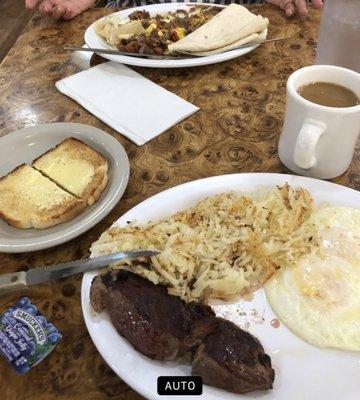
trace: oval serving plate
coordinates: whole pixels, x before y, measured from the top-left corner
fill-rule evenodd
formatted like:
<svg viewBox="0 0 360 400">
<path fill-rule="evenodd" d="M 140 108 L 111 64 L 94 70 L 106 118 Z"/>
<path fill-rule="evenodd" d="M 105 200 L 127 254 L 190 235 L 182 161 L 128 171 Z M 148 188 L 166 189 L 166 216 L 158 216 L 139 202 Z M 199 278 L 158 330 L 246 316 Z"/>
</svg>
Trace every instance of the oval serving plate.
<svg viewBox="0 0 360 400">
<path fill-rule="evenodd" d="M 251 399 L 274 400 L 303 400 L 307 399 L 328 400 L 354 400 L 359 389 L 360 354 L 313 347 L 296 336 L 281 323 L 277 330 L 271 326 L 271 322 L 276 316 L 267 302 L 263 289 L 256 292 L 252 301 L 239 301 L 235 303 L 214 303 L 214 309 L 217 314 L 231 320 L 258 337 L 267 352 L 271 357 L 275 372 L 274 390 L 240 395 L 204 385 L 203 394 L 195 397 L 204 400 L 247 400 Z M 293 186 L 301 186 L 309 190 L 316 202 L 341 206 L 360 207 L 360 192 L 325 181 L 291 175 L 263 173 L 245 173 L 207 178 L 183 184 L 160 193 L 144 201 L 123 215 L 115 224 L 122 226 L 131 220 L 136 220 L 140 223 L 163 218 L 192 205 L 207 196 L 218 193 L 233 191 L 249 192 L 261 187 L 271 187 L 288 183 Z M 82 285 L 82 307 L 85 321 L 92 339 L 102 356 L 115 373 L 135 390 L 147 398 L 153 400 L 170 400 L 172 396 L 158 396 L 157 391 L 157 377 L 171 375 L 191 375 L 191 366 L 180 362 L 161 362 L 149 359 L 138 352 L 123 338 L 119 335 L 110 321 L 106 313 L 97 314 L 90 308 L 89 297 L 91 282 L 96 272 L 84 274 Z M 177 399 L 188 400 L 187 396 L 176 396 Z"/>
<path fill-rule="evenodd" d="M 200 57 L 172 60 L 155 60 L 118 55 L 100 54 L 103 58 L 128 65 L 137 66 L 159 68 L 172 68 L 189 67 L 213 64 L 236 58 L 246 54 L 255 49 L 259 44 L 235 50 L 229 51 L 219 54 L 204 57 Z M 144 10 L 149 11 L 150 15 L 161 14 L 178 9 L 185 9 L 194 4 L 195 3 L 166 3 L 162 4 L 156 4 L 131 8 L 114 13 L 109 15 L 115 15 L 122 19 L 124 19 L 133 12 L 139 10 Z M 114 49 L 106 41 L 95 32 L 94 23 L 89 26 L 85 33 L 85 43 L 91 48 Z M 206 4 L 203 5 L 214 6 L 214 4 Z M 222 7 L 220 5 L 215 6 Z"/>
<path fill-rule="evenodd" d="M 24 163 L 29 163 L 68 137 L 78 138 L 99 152 L 107 159 L 109 166 L 108 183 L 99 200 L 92 206 L 87 208 L 77 216 L 63 223 L 43 230 L 29 229 L 18 229 L 10 226 L 0 219 L 0 252 L 16 253 L 40 250 L 64 243 L 88 230 L 107 215 L 119 201 L 126 188 L 128 182 L 130 169 L 127 155 L 121 144 L 109 134 L 97 128 L 82 124 L 74 123 L 48 123 L 22 129 L 0 138 L 0 178 L 18 166 Z M 7 156 L 11 153 L 11 158 Z"/>
</svg>

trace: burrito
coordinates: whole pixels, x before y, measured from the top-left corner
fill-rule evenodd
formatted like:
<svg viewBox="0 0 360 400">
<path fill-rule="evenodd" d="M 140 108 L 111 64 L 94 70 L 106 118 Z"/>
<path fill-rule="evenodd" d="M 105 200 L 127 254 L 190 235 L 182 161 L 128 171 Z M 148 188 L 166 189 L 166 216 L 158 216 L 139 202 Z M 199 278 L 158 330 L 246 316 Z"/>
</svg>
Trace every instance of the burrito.
<svg viewBox="0 0 360 400">
<path fill-rule="evenodd" d="M 258 33 L 252 34 L 231 44 L 218 49 L 213 50 L 204 52 L 193 52 L 192 54 L 199 56 L 208 56 L 221 53 L 232 50 L 240 46 L 242 46 L 248 44 L 265 40 L 267 35 L 267 28 L 265 28 L 265 29 Z"/>
<path fill-rule="evenodd" d="M 170 53 L 183 52 L 187 52 L 202 55 L 208 55 L 215 54 L 230 50 L 241 45 L 255 41 L 264 40 L 267 33 L 268 19 L 252 13 L 242 6 L 237 4 L 231 4 L 214 17 L 209 21 L 179 41 L 169 45 L 168 48 Z"/>
</svg>

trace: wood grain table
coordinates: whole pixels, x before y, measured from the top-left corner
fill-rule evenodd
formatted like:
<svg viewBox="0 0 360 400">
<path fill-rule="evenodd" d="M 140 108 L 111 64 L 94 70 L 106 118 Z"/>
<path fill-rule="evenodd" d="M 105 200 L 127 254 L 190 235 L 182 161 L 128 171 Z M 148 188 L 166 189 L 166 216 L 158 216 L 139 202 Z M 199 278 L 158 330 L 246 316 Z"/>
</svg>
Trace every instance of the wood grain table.
<svg viewBox="0 0 360 400">
<path fill-rule="evenodd" d="M 119 140 L 127 151 L 131 165 L 130 181 L 124 196 L 112 212 L 91 230 L 66 244 L 40 252 L 20 254 L 0 254 L 1 273 L 5 273 L 87 257 L 90 244 L 107 228 L 127 210 L 152 195 L 180 183 L 209 176 L 240 172 L 288 172 L 278 159 L 277 144 L 283 121 L 286 79 L 294 70 L 313 63 L 317 32 L 320 16 L 319 12 L 311 12 L 308 19 L 301 21 L 297 19 L 286 20 L 280 11 L 270 6 L 261 6 L 261 13 L 271 20 L 270 36 L 293 36 L 292 40 L 264 45 L 244 57 L 216 65 L 186 69 L 161 70 L 140 68 L 135 69 L 158 84 L 200 107 L 200 111 L 142 147 L 137 146 L 101 122 L 76 103 L 56 90 L 54 84 L 58 80 L 88 67 L 89 61 L 63 51 L 63 45 L 83 45 L 83 32 L 90 23 L 112 11 L 107 9 L 93 9 L 69 22 L 53 22 L 34 16 L 1 65 L 0 70 L 0 137 L 20 128 L 41 123 L 63 121 L 80 122 L 101 128 Z M 142 399 L 107 367 L 91 341 L 84 324 L 80 303 L 81 276 L 39 286 L 25 293 L 63 333 L 63 339 L 50 356 L 24 376 L 17 376 L 4 360 L 0 360 L 1 399 L 43 399 L 124 399 L 131 400 Z M 360 190 L 360 152 L 358 147 L 351 168 L 335 182 Z M 0 298 L 0 312 L 19 297 L 18 293 Z M 101 60 L 93 58 L 91 65 Z"/>
</svg>

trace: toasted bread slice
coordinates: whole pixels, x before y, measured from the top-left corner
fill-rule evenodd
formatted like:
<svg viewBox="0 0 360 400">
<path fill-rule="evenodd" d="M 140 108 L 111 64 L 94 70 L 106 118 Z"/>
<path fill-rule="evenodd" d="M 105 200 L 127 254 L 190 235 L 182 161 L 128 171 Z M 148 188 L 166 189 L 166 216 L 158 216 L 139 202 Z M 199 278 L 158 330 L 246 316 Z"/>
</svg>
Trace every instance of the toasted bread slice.
<svg viewBox="0 0 360 400">
<path fill-rule="evenodd" d="M 4 219 L 8 224 L 18 228 L 31 228 L 42 229 L 47 228 L 68 220 L 79 214 L 86 206 L 85 201 L 79 199 L 62 189 L 35 169 L 27 165 L 23 164 L 2 178 L 0 180 L 0 217 Z"/>
<path fill-rule="evenodd" d="M 77 197 L 84 200 L 89 206 L 98 200 L 108 181 L 107 170 L 108 172 L 108 165 L 107 161 L 103 156 L 86 144 L 79 140 L 74 138 L 68 138 L 58 145 L 41 156 L 33 162 L 32 166 L 49 178 L 65 190 Z"/>
</svg>

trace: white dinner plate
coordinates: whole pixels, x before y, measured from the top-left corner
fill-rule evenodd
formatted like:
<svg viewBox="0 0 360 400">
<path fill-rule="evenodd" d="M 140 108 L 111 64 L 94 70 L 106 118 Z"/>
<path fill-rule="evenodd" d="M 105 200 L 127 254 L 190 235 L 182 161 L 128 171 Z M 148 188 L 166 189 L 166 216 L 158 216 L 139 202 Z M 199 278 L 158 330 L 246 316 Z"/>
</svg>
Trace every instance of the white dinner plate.
<svg viewBox="0 0 360 400">
<path fill-rule="evenodd" d="M 276 317 L 267 302 L 263 290 L 258 290 L 252 301 L 217 304 L 214 308 L 216 313 L 246 328 L 259 339 L 270 356 L 275 370 L 274 390 L 263 392 L 255 392 L 245 395 L 239 395 L 204 385 L 202 396 L 185 397 L 177 396 L 176 399 L 229 400 L 259 399 L 264 400 L 355 400 L 360 395 L 360 354 L 317 348 L 303 341 L 296 336 L 281 323 L 277 330 L 269 324 Z M 317 204 L 325 202 L 334 205 L 360 207 L 360 192 L 325 181 L 290 175 L 259 173 L 246 173 L 207 178 L 180 185 L 160 193 L 139 204 L 120 218 L 115 224 L 123 226 L 130 220 L 136 220 L 141 223 L 165 217 L 175 212 L 193 205 L 201 199 L 209 195 L 231 191 L 252 191 L 260 186 L 273 187 L 287 182 L 293 186 L 302 186 L 310 191 Z M 171 375 L 191 375 L 191 366 L 176 362 L 162 362 L 151 360 L 133 349 L 131 345 L 117 333 L 106 313 L 97 314 L 90 308 L 89 293 L 91 282 L 96 273 L 88 273 L 83 276 L 82 287 L 82 305 L 85 321 L 92 339 L 102 356 L 115 373 L 134 389 L 148 399 L 171 400 L 172 396 L 157 396 L 157 377 Z M 241 312 L 247 314 L 242 317 Z"/>
<path fill-rule="evenodd" d="M 129 177 L 129 162 L 126 152 L 119 142 L 109 134 L 97 128 L 82 124 L 74 123 L 48 123 L 22 129 L 0 138 L 0 178 L 18 166 L 24 163 L 30 164 L 35 159 L 67 138 L 72 137 L 78 138 L 89 145 L 100 153 L 107 159 L 109 166 L 108 183 L 99 200 L 92 206 L 87 208 L 77 216 L 65 222 L 43 230 L 29 229 L 20 229 L 12 227 L 0 219 L 0 252 L 9 252 L 14 253 L 40 250 L 64 243 L 88 230 L 107 215 L 119 201 L 127 185 Z"/>
<path fill-rule="evenodd" d="M 236 50 L 232 50 L 219 54 L 203 57 L 178 59 L 176 60 L 155 60 L 118 55 L 100 54 L 103 57 L 109 60 L 129 65 L 146 67 L 163 68 L 173 68 L 198 66 L 212 64 L 236 58 L 248 53 L 260 45 L 258 44 Z M 157 14 L 161 14 L 178 9 L 186 9 L 190 6 L 194 6 L 194 3 L 163 3 L 126 9 L 112 14 L 110 15 L 115 15 L 122 19 L 126 19 L 128 15 L 137 10 L 145 10 L 149 12 L 151 16 Z M 95 32 L 94 23 L 85 31 L 85 42 L 88 46 L 93 48 L 112 49 L 113 47 L 106 42 L 102 37 Z M 213 6 L 215 4 L 208 4 L 209 6 Z"/>
</svg>

